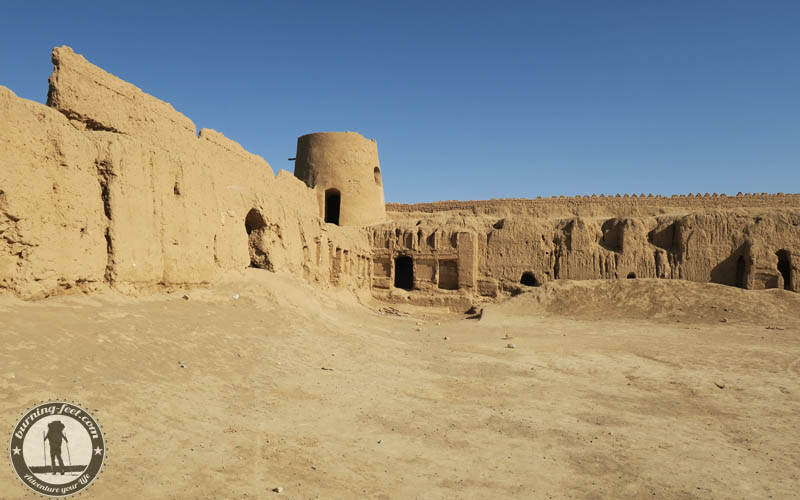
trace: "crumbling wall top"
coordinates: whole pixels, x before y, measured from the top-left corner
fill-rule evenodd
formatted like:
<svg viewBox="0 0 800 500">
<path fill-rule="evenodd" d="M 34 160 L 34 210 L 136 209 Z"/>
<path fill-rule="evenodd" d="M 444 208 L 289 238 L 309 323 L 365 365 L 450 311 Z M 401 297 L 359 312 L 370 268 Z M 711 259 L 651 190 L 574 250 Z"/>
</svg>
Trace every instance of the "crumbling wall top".
<svg viewBox="0 0 800 500">
<path fill-rule="evenodd" d="M 50 77 L 47 105 L 59 110 L 71 120 L 83 123 L 88 129 L 115 132 L 129 135 L 155 143 L 196 138 L 196 126 L 190 119 L 174 109 L 172 105 L 147 94 L 137 87 L 115 76 L 92 64 L 81 55 L 74 52 L 69 46 L 55 47 L 52 52 L 53 72 Z"/>
</svg>

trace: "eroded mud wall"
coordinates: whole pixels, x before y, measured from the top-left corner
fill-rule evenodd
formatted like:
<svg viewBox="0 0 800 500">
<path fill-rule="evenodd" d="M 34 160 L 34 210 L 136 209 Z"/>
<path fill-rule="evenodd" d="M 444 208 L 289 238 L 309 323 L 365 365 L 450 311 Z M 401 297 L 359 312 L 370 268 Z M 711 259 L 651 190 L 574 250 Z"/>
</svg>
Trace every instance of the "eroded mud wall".
<svg viewBox="0 0 800 500">
<path fill-rule="evenodd" d="M 0 160 L 0 287 L 32 299 L 75 288 L 90 289 L 106 283 L 130 292 L 160 285 L 209 283 L 225 272 L 255 266 L 298 274 L 317 283 L 365 287 L 370 286 L 370 250 L 366 233 L 357 228 L 339 228 L 324 224 L 318 216 L 315 192 L 286 171 L 274 176 L 269 164 L 213 130 L 203 129 L 197 135 L 194 123 L 168 105 L 89 63 L 66 46 L 53 51 L 54 72 L 50 79 L 48 106 L 17 98 L 8 90 L 0 87 Z M 248 230 L 245 220 L 252 210 L 265 222 L 258 231 Z M 252 260 L 254 245 L 266 258 Z"/>
<path fill-rule="evenodd" d="M 716 283 L 750 289 L 777 288 L 800 291 L 800 210 L 791 208 L 766 209 L 704 210 L 689 214 L 636 217 L 576 217 L 562 218 L 515 215 L 499 218 L 482 215 L 429 214 L 420 218 L 403 218 L 374 228 L 372 235 L 375 260 L 374 287 L 391 288 L 395 270 L 393 258 L 404 254 L 414 259 L 415 289 L 435 291 L 442 276 L 442 261 L 453 261 L 459 277 L 457 290 L 491 296 L 526 285 L 535 285 L 554 280 L 661 278 Z M 455 235 L 466 235 L 457 240 Z"/>
<path fill-rule="evenodd" d="M 398 273 L 398 258 L 410 258 L 410 278 L 413 283 L 413 289 L 427 291 L 440 291 L 459 290 L 469 293 L 475 290 L 478 259 L 477 254 L 478 243 L 475 232 L 458 227 L 414 226 L 399 224 L 385 224 L 372 227 L 371 239 L 373 247 L 373 287 L 387 289 L 396 286 Z"/>
<path fill-rule="evenodd" d="M 105 231 L 106 225 L 101 190 L 95 165 L 96 149 L 92 140 L 68 124 L 66 118 L 56 110 L 18 98 L 8 89 L 0 87 L 0 210 L 0 286 L 28 295 L 38 295 L 79 285 L 86 286 L 103 282 L 107 263 Z"/>
<path fill-rule="evenodd" d="M 710 282 L 746 288 L 783 288 L 785 284 L 778 270 L 778 252 L 785 250 L 791 256 L 800 255 L 800 211 L 789 210 L 759 215 L 728 213 L 709 213 L 659 217 L 543 219 L 508 217 L 489 231 L 481 244 L 479 272 L 482 277 L 518 284 L 526 272 L 533 273 L 539 282 L 557 279 L 603 279 L 650 278 L 683 279 L 699 282 Z M 798 273 L 798 262 L 792 262 L 794 276 Z M 795 278 L 789 288 L 798 291 Z"/>
</svg>

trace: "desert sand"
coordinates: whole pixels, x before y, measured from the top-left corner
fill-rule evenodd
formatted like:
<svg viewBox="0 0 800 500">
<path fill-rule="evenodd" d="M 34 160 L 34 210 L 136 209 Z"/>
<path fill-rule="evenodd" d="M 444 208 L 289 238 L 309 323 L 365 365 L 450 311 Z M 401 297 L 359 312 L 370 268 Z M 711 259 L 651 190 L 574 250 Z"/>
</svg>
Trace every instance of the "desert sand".
<svg viewBox="0 0 800 500">
<path fill-rule="evenodd" d="M 10 295 L 0 296 L 0 367 L 0 420 L 9 432 L 25 409 L 43 400 L 65 398 L 83 404 L 102 425 L 109 449 L 102 473 L 84 494 L 84 498 L 293 498 L 555 498 L 797 498 L 800 476 L 800 295 L 782 290 L 744 290 L 719 285 L 667 280 L 552 282 L 486 307 L 480 319 L 459 311 L 379 302 L 367 296 L 319 289 L 288 273 L 249 269 L 244 275 L 201 289 L 170 289 L 140 298 L 109 291 L 92 295 L 65 295 L 28 303 Z M 33 497 L 10 470 L 0 476 L 0 499 Z"/>
</svg>

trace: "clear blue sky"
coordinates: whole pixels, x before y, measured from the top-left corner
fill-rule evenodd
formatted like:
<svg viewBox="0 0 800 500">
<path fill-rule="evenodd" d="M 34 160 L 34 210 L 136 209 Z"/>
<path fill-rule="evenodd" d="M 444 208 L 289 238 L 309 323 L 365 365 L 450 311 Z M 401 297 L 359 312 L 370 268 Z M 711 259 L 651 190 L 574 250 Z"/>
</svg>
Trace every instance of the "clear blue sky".
<svg viewBox="0 0 800 500">
<path fill-rule="evenodd" d="M 17 2 L 4 4 L 0 24 L 0 83 L 22 97 L 45 102 L 52 46 L 69 45 L 92 62 L 173 105 L 201 127 L 215 128 L 266 159 L 274 169 L 292 169 L 297 136 L 310 132 L 354 130 L 378 141 L 387 201 L 411 202 L 604 193 L 800 192 L 800 1 L 598 1 L 459 2 L 415 1 L 225 2 Z"/>
</svg>

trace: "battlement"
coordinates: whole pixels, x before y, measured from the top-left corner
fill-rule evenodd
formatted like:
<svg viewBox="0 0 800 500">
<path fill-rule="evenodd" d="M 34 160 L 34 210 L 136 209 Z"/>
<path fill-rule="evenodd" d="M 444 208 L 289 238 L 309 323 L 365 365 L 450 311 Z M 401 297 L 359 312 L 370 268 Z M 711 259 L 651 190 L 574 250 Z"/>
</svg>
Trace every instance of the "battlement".
<svg viewBox="0 0 800 500">
<path fill-rule="evenodd" d="M 387 211 L 402 216 L 414 213 L 424 213 L 455 212 L 461 215 L 495 215 L 500 216 L 514 214 L 547 217 L 586 216 L 605 216 L 658 215 L 666 213 L 677 213 L 716 210 L 788 208 L 800 208 L 800 194 L 771 193 L 739 193 L 734 196 L 715 193 L 690 193 L 670 196 L 647 194 L 639 194 L 593 195 L 538 197 L 534 199 L 518 198 L 498 198 L 487 200 L 465 201 L 452 200 L 428 203 L 413 204 L 391 203 L 386 204 Z"/>
</svg>

